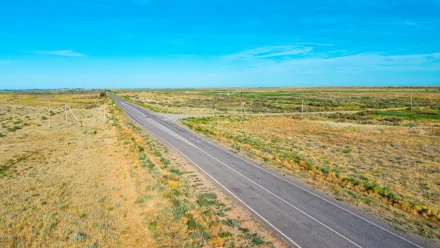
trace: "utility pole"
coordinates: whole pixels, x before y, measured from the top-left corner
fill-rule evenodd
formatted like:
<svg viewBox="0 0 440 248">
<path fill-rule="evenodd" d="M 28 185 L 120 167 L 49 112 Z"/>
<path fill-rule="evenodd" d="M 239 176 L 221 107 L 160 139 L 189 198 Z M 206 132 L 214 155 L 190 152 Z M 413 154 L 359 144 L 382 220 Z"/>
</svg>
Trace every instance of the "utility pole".
<svg viewBox="0 0 440 248">
<path fill-rule="evenodd" d="M 65 101 L 65 117 L 66 123 L 68 123 L 67 116 L 67 104 Z"/>
<path fill-rule="evenodd" d="M 248 118 L 247 117 L 245 106 L 246 103 L 245 102 L 241 102 L 241 118 L 243 119 L 244 117 Z"/>
<path fill-rule="evenodd" d="M 49 100 L 49 128 L 51 128 L 51 100 Z"/>
<path fill-rule="evenodd" d="M 301 112 L 303 116 L 304 110 L 304 99 L 302 99 L 302 103 Z"/>
<path fill-rule="evenodd" d="M 244 117 L 243 110 L 243 102 L 242 89 L 241 89 L 240 93 L 240 97 L 241 103 L 240 101 L 241 109 L 241 119 L 245 118 Z"/>
<path fill-rule="evenodd" d="M 412 110 L 413 106 L 413 98 L 411 94 L 411 101 L 410 110 Z"/>
<path fill-rule="evenodd" d="M 106 123 L 106 101 L 104 98 L 104 120 Z"/>
</svg>

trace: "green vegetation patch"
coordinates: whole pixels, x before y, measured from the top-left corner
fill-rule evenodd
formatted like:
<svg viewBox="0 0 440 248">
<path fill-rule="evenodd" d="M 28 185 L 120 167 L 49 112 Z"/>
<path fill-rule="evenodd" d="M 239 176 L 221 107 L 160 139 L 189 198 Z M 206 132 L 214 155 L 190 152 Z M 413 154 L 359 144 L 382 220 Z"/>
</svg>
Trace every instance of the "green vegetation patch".
<svg viewBox="0 0 440 248">
<path fill-rule="evenodd" d="M 402 110 L 398 110 L 376 111 L 371 111 L 370 114 L 376 116 L 398 117 L 401 118 L 409 120 L 416 120 L 425 119 L 436 120 L 440 120 L 440 111 L 435 109 L 426 108 L 426 109 Z"/>
</svg>

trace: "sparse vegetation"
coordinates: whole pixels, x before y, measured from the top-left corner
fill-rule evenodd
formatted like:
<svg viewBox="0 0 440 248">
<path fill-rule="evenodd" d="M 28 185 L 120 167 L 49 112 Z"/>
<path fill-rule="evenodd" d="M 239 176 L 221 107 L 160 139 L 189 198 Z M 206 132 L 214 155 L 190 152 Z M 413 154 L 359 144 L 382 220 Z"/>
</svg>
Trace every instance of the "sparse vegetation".
<svg viewBox="0 0 440 248">
<path fill-rule="evenodd" d="M 235 207 L 230 211 L 232 203 L 225 200 L 225 196 L 214 192 L 212 187 L 202 181 L 199 174 L 188 170 L 189 166 L 178 157 L 170 153 L 168 149 L 146 134 L 129 120 L 119 109 L 108 108 L 110 121 L 104 123 L 96 92 L 89 95 L 76 94 L 63 96 L 58 93 L 40 94 L 0 94 L 0 113 L 6 113 L 1 122 L 0 134 L 14 128 L 16 132 L 4 136 L 0 145 L 0 239 L 2 246 L 43 247 L 117 247 L 128 245 L 138 247 L 196 247 L 200 245 L 211 247 L 227 246 L 232 247 L 255 245 L 250 239 L 240 239 L 246 232 L 221 225 L 223 218 L 248 215 Z M 73 100 L 70 106 L 83 121 L 83 127 L 79 127 L 70 120 L 66 123 L 63 114 L 52 116 L 50 130 L 46 118 L 41 118 L 48 113 L 48 98 L 52 99 L 53 113 L 63 112 L 62 103 L 71 96 Z M 257 232 L 264 237 L 262 245 L 268 240 L 282 247 L 282 243 L 265 231 Z M 242 226 L 251 226 L 255 233 L 259 228 L 255 221 L 237 221 Z M 17 122 L 22 116 L 26 116 L 26 123 Z M 22 125 L 23 129 L 16 129 L 15 125 Z"/>
<path fill-rule="evenodd" d="M 151 110 L 165 113 L 200 114 L 214 113 L 219 114 L 239 113 L 241 99 L 245 100 L 248 113 L 266 113 L 299 112 L 301 108 L 301 99 L 305 99 L 305 112 L 322 111 L 353 111 L 347 112 L 326 113 L 318 115 L 298 115 L 274 117 L 250 117 L 244 120 L 238 117 L 204 117 L 184 119 L 180 121 L 188 127 L 230 147 L 232 151 L 243 155 L 264 165 L 277 168 L 284 174 L 291 175 L 333 194 L 335 199 L 356 204 L 380 214 L 385 219 L 391 217 L 397 221 L 392 224 L 395 229 L 410 233 L 415 232 L 423 236 L 440 240 L 439 229 L 440 190 L 438 185 L 439 167 L 438 153 L 440 129 L 440 94 L 435 88 L 327 88 L 307 89 L 284 88 L 280 89 L 244 89 L 242 95 L 239 89 L 209 89 L 126 91 L 118 92 L 130 101 L 145 106 Z M 410 109 L 410 95 L 413 99 L 413 108 Z"/>
<path fill-rule="evenodd" d="M 227 89 L 154 89 L 139 91 L 121 91 L 115 92 L 126 100 L 140 105 L 156 112 L 186 114 L 233 114 L 240 113 L 240 103 L 244 101 L 248 113 L 283 113 L 300 112 L 302 100 L 305 99 L 305 112 L 326 111 L 385 109 L 404 109 L 410 107 L 410 97 L 413 95 L 414 107 L 440 107 L 440 92 L 435 88 L 401 88 L 397 87 L 385 88 L 376 88 L 358 87 L 356 88 L 261 88 L 239 89 L 235 88 Z"/>
<path fill-rule="evenodd" d="M 207 136 L 231 148 L 231 150 L 267 166 L 278 168 L 285 174 L 290 174 L 322 189 L 330 189 L 337 199 L 379 210 L 384 217 L 391 215 L 400 220 L 400 228 L 408 233 L 415 229 L 421 235 L 440 239 L 437 227 L 440 221 L 439 205 L 440 189 L 437 183 L 440 171 L 438 154 L 440 127 L 436 126 L 436 118 L 421 118 L 419 128 L 397 125 L 371 125 L 359 124 L 357 117 L 370 116 L 375 123 L 381 123 L 381 117 L 374 113 L 338 115 L 275 117 L 254 117 L 243 120 L 238 117 L 207 117 L 183 119 L 182 123 L 190 128 Z M 345 120 L 352 123 L 341 123 Z M 339 122 L 332 122 L 335 118 Z"/>
<path fill-rule="evenodd" d="M 22 129 L 22 127 L 20 126 L 13 125 L 15 126 L 9 127 L 8 126 L 7 131 L 12 132 L 14 132 L 20 129 Z"/>
<path fill-rule="evenodd" d="M 126 121 L 122 122 L 116 118 L 113 118 L 114 125 L 125 135 L 124 141 L 132 145 L 130 150 L 138 152 L 137 158 L 140 163 L 140 168 L 147 169 L 152 178 L 144 189 L 147 194 L 137 198 L 136 203 L 142 208 L 147 207 L 144 213 L 148 222 L 148 228 L 152 232 L 157 244 L 167 247 L 172 246 L 180 246 L 185 243 L 190 246 L 199 245 L 204 245 L 216 247 L 225 245 L 230 246 L 247 244 L 247 240 L 236 239 L 244 233 L 236 228 L 228 230 L 220 224 L 221 220 L 217 212 L 223 212 L 228 210 L 225 204 L 219 200 L 217 194 L 209 191 L 199 192 L 198 185 L 194 184 L 191 188 L 191 179 L 194 174 L 183 172 L 181 168 L 176 167 L 166 155 L 168 151 L 165 147 L 144 134 L 140 129 Z M 232 235 L 220 237 L 220 233 L 227 231 Z M 159 205 L 164 209 L 169 209 L 169 211 L 155 211 Z M 114 117 L 123 115 L 116 112 Z M 127 136 L 129 129 L 133 134 Z M 269 244 L 261 238 L 263 244 Z M 199 182 L 198 178 L 192 182 Z M 224 218 L 228 217 L 223 214 Z"/>
</svg>

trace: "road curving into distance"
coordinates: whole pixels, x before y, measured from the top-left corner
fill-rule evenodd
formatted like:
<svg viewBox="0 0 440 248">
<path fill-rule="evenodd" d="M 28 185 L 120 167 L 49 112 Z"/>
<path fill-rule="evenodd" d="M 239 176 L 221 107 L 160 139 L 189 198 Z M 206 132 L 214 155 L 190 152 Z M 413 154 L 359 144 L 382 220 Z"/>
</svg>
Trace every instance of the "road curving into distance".
<svg viewBox="0 0 440 248">
<path fill-rule="evenodd" d="M 390 247 L 400 248 L 413 247 L 424 247 L 428 246 L 388 227 L 384 223 L 325 196 L 293 180 L 284 177 L 263 167 L 250 162 L 186 129 L 140 106 L 124 101 L 112 93 L 108 93 L 116 102 L 119 107 L 133 120 L 168 146 L 174 149 L 193 164 L 213 181 L 224 191 L 252 212 L 258 219 L 291 247 L 315 247 L 319 248 L 330 247 L 338 248 L 347 247 L 363 247 L 367 248 Z"/>
</svg>

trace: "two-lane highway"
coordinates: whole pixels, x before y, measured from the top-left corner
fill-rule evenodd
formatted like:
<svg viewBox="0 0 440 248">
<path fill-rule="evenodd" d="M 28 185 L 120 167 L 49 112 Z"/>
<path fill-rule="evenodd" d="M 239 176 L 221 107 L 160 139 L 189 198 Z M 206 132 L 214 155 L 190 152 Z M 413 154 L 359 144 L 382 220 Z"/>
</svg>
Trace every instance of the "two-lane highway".
<svg viewBox="0 0 440 248">
<path fill-rule="evenodd" d="M 131 118 L 142 126 L 149 132 L 174 149 L 191 162 L 224 190 L 251 211 L 264 224 L 270 228 L 291 247 L 393 247 L 397 248 L 412 247 L 423 247 L 403 234 L 396 232 L 380 222 L 361 214 L 319 194 L 303 186 L 299 183 L 285 178 L 262 167 L 254 164 L 182 127 L 177 125 L 170 121 L 162 119 L 157 115 L 137 105 L 126 102 L 109 92 L 109 94 L 123 111 Z"/>
</svg>

